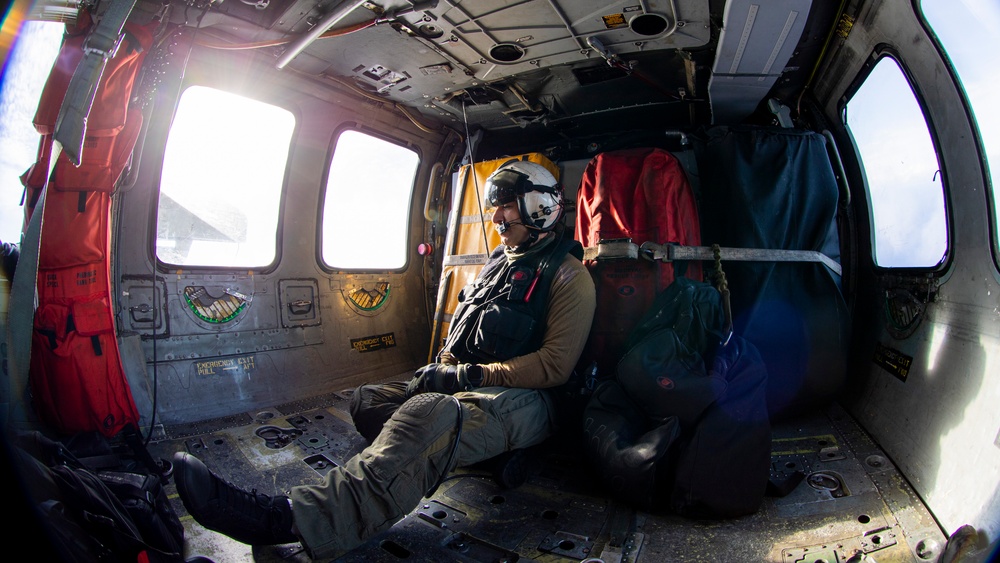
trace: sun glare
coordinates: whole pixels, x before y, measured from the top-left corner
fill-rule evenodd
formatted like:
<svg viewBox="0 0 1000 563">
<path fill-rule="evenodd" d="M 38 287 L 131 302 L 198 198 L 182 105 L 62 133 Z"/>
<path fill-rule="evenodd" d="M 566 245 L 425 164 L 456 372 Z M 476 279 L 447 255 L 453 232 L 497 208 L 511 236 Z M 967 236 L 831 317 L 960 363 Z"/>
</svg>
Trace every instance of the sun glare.
<svg viewBox="0 0 1000 563">
<path fill-rule="evenodd" d="M 291 137 L 295 126 L 294 117 L 287 110 L 237 95 L 194 85 L 183 93 L 168 139 L 161 182 L 157 253 L 162 260 L 178 265 L 206 265 L 251 267 L 269 265 L 276 256 L 276 233 L 280 200 Z"/>
</svg>

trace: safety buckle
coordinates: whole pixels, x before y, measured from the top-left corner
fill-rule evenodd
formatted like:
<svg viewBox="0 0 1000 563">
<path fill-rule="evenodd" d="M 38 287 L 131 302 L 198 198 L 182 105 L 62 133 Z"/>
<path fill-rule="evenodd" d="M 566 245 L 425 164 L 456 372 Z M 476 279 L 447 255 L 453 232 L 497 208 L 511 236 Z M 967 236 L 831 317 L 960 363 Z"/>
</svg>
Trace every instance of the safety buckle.
<svg viewBox="0 0 1000 563">
<path fill-rule="evenodd" d="M 95 54 L 100 55 L 103 59 L 108 60 L 114 58 L 125 36 L 125 32 L 115 36 L 105 35 L 98 32 L 99 26 L 86 38 L 82 46 L 85 55 Z"/>
<path fill-rule="evenodd" d="M 606 260 L 637 259 L 639 255 L 639 247 L 629 238 L 621 238 L 617 239 L 603 239 L 599 240 L 596 246 L 589 246 L 584 248 L 583 261 Z"/>
</svg>

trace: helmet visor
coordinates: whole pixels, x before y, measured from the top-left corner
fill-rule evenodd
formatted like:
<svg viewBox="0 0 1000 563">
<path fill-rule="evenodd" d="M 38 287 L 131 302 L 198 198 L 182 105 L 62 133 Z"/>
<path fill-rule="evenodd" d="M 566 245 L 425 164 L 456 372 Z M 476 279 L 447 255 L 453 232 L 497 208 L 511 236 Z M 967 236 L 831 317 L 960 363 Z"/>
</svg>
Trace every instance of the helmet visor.
<svg viewBox="0 0 1000 563">
<path fill-rule="evenodd" d="M 528 182 L 528 178 L 525 174 L 512 170 L 507 169 L 498 171 L 491 176 L 485 187 L 485 201 L 488 209 L 492 209 L 505 204 L 515 201 L 518 196 L 525 194 L 525 186 Z"/>
</svg>

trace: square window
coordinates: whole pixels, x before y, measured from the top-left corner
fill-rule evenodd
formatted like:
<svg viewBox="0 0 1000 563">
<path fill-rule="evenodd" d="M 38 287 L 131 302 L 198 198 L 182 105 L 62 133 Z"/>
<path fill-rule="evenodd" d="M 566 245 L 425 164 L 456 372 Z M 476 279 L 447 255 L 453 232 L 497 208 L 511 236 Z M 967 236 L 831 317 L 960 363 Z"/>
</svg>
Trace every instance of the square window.
<svg viewBox="0 0 1000 563">
<path fill-rule="evenodd" d="M 407 237 L 411 199 L 419 158 L 413 150 L 385 140 L 353 130 L 346 130 L 338 137 L 331 161 L 324 201 L 322 224 L 322 257 L 325 264 L 338 269 L 390 270 L 405 267 L 407 259 Z"/>
<path fill-rule="evenodd" d="M 296 120 L 289 110 L 208 87 L 192 86 L 182 94 L 165 149 L 157 213 L 156 255 L 159 260 L 170 265 L 254 268 L 269 266 L 276 258 L 280 203 L 290 144 Z"/>
</svg>

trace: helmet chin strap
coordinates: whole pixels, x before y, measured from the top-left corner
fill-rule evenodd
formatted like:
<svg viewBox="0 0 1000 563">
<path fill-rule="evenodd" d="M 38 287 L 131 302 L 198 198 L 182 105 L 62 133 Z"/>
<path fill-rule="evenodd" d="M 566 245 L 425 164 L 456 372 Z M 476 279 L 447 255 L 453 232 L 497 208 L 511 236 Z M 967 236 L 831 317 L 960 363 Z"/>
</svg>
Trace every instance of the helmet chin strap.
<svg viewBox="0 0 1000 563">
<path fill-rule="evenodd" d="M 538 241 L 540 232 L 535 229 L 528 229 L 528 238 L 523 242 L 519 245 L 513 248 L 518 252 L 522 252 L 527 251 L 531 247 Z"/>
</svg>

